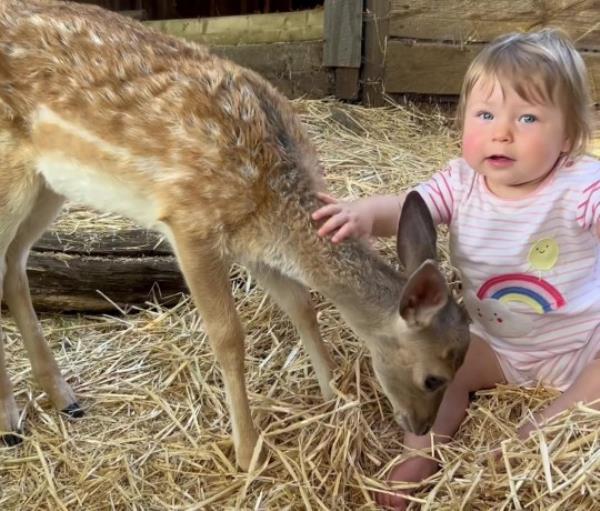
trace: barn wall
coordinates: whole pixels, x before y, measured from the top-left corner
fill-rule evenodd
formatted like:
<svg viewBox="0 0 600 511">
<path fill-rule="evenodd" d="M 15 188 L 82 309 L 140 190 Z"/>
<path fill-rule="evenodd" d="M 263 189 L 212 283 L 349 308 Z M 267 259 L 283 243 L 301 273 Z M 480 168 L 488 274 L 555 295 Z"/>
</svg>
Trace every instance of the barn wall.
<svg viewBox="0 0 600 511">
<path fill-rule="evenodd" d="M 390 0 L 389 5 L 389 28 L 384 68 L 383 86 L 386 93 L 412 93 L 432 95 L 440 94 L 447 95 L 458 94 L 464 73 L 469 63 L 485 43 L 502 34 L 514 31 L 525 31 L 548 26 L 558 27 L 566 31 L 574 40 L 589 68 L 595 101 L 600 101 L 600 0 L 420 0 L 409 2 L 402 0 Z"/>
<path fill-rule="evenodd" d="M 322 98 L 334 94 L 334 72 L 323 66 L 324 36 L 324 12 L 321 8 L 307 11 L 237 16 L 218 18 L 146 21 L 146 24 L 165 33 L 207 45 L 216 53 L 258 72 L 270 81 L 289 97 Z"/>
<path fill-rule="evenodd" d="M 464 73 L 470 61 L 485 44 L 500 34 L 552 26 L 563 28 L 575 41 L 589 68 L 594 100 L 600 104 L 600 0 L 411 0 L 324 0 L 324 7 L 303 11 L 208 18 L 168 19 L 145 22 L 161 31 L 211 46 L 216 52 L 260 72 L 290 97 L 304 96 L 318 98 L 334 94 L 343 99 L 361 99 L 368 104 L 382 104 L 384 96 L 410 95 L 455 98 L 458 94 Z M 169 6 L 183 8 L 185 2 L 172 0 L 79 0 L 132 9 L 142 7 L 150 12 L 161 6 L 166 19 Z M 208 0 L 201 4 L 189 3 L 223 10 L 228 3 L 221 0 Z M 249 10 L 254 3 L 275 8 L 277 3 L 247 0 L 244 9 Z"/>
</svg>

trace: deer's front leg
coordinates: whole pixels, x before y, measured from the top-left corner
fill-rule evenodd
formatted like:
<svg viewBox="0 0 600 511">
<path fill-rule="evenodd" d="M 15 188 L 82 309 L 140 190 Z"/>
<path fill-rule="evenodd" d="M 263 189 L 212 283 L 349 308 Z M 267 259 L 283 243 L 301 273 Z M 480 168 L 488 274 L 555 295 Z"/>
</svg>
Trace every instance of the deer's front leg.
<svg viewBox="0 0 600 511">
<path fill-rule="evenodd" d="M 312 304 L 309 291 L 305 286 L 273 269 L 262 265 L 253 265 L 250 270 L 256 275 L 260 283 L 273 299 L 290 318 L 296 327 L 313 365 L 323 397 L 327 400 L 335 397 L 330 385 L 334 364 L 321 338 L 316 313 Z"/>
<path fill-rule="evenodd" d="M 199 241 L 195 242 L 183 234 L 174 233 L 176 250 L 182 270 L 196 306 L 204 322 L 204 327 L 217 360 L 221 368 L 229 410 L 232 420 L 233 437 L 237 462 L 243 470 L 248 470 L 258 437 L 251 415 L 246 391 L 244 369 L 244 332 L 234 303 L 229 280 L 229 265 L 220 259 L 218 253 L 202 249 Z"/>
</svg>

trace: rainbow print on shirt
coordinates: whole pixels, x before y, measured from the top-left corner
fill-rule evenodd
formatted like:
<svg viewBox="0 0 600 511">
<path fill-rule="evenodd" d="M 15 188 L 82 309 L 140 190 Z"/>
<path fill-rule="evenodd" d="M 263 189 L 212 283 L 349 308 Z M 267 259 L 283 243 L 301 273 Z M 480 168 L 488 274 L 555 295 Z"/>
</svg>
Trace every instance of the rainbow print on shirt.
<svg viewBox="0 0 600 511">
<path fill-rule="evenodd" d="M 527 305 L 537 313 L 544 314 L 558 309 L 564 306 L 566 302 L 562 295 L 556 288 L 546 281 L 537 277 L 531 275 L 520 273 L 514 273 L 497 276 L 489 279 L 479 288 L 477 296 L 480 300 L 489 299 L 495 299 L 506 305 L 511 302 L 518 302 Z"/>
</svg>

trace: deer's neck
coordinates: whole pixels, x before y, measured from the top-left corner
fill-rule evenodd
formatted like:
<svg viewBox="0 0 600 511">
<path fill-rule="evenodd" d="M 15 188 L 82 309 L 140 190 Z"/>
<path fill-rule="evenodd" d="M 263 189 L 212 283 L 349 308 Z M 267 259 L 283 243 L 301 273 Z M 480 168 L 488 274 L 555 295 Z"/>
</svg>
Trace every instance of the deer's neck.
<svg viewBox="0 0 600 511">
<path fill-rule="evenodd" d="M 355 240 L 348 241 L 336 246 L 326 240 L 319 244 L 322 252 L 314 256 L 315 264 L 303 264 L 307 283 L 312 287 L 325 295 L 338 309 L 352 328 L 359 333 L 376 327 L 381 322 L 395 314 L 398 310 L 401 291 L 405 281 L 400 274 L 372 250 L 363 243 Z"/>
</svg>

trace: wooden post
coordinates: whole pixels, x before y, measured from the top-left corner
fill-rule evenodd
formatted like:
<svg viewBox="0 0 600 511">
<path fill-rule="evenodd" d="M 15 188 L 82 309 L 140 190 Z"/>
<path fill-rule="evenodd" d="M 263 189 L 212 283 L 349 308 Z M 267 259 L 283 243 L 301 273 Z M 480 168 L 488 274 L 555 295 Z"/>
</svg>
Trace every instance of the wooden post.
<svg viewBox="0 0 600 511">
<path fill-rule="evenodd" d="M 359 79 L 361 60 L 362 18 L 362 0 L 325 0 L 325 23 L 324 36 L 325 40 L 324 59 L 324 66 L 336 68 L 336 85 L 335 96 L 341 99 L 357 99 L 359 94 Z"/>
<path fill-rule="evenodd" d="M 366 0 L 365 25 L 364 63 L 362 75 L 363 89 L 362 99 L 364 104 L 371 106 L 383 106 L 384 99 L 383 79 L 389 21 L 389 16 L 391 9 L 390 0 Z"/>
</svg>

